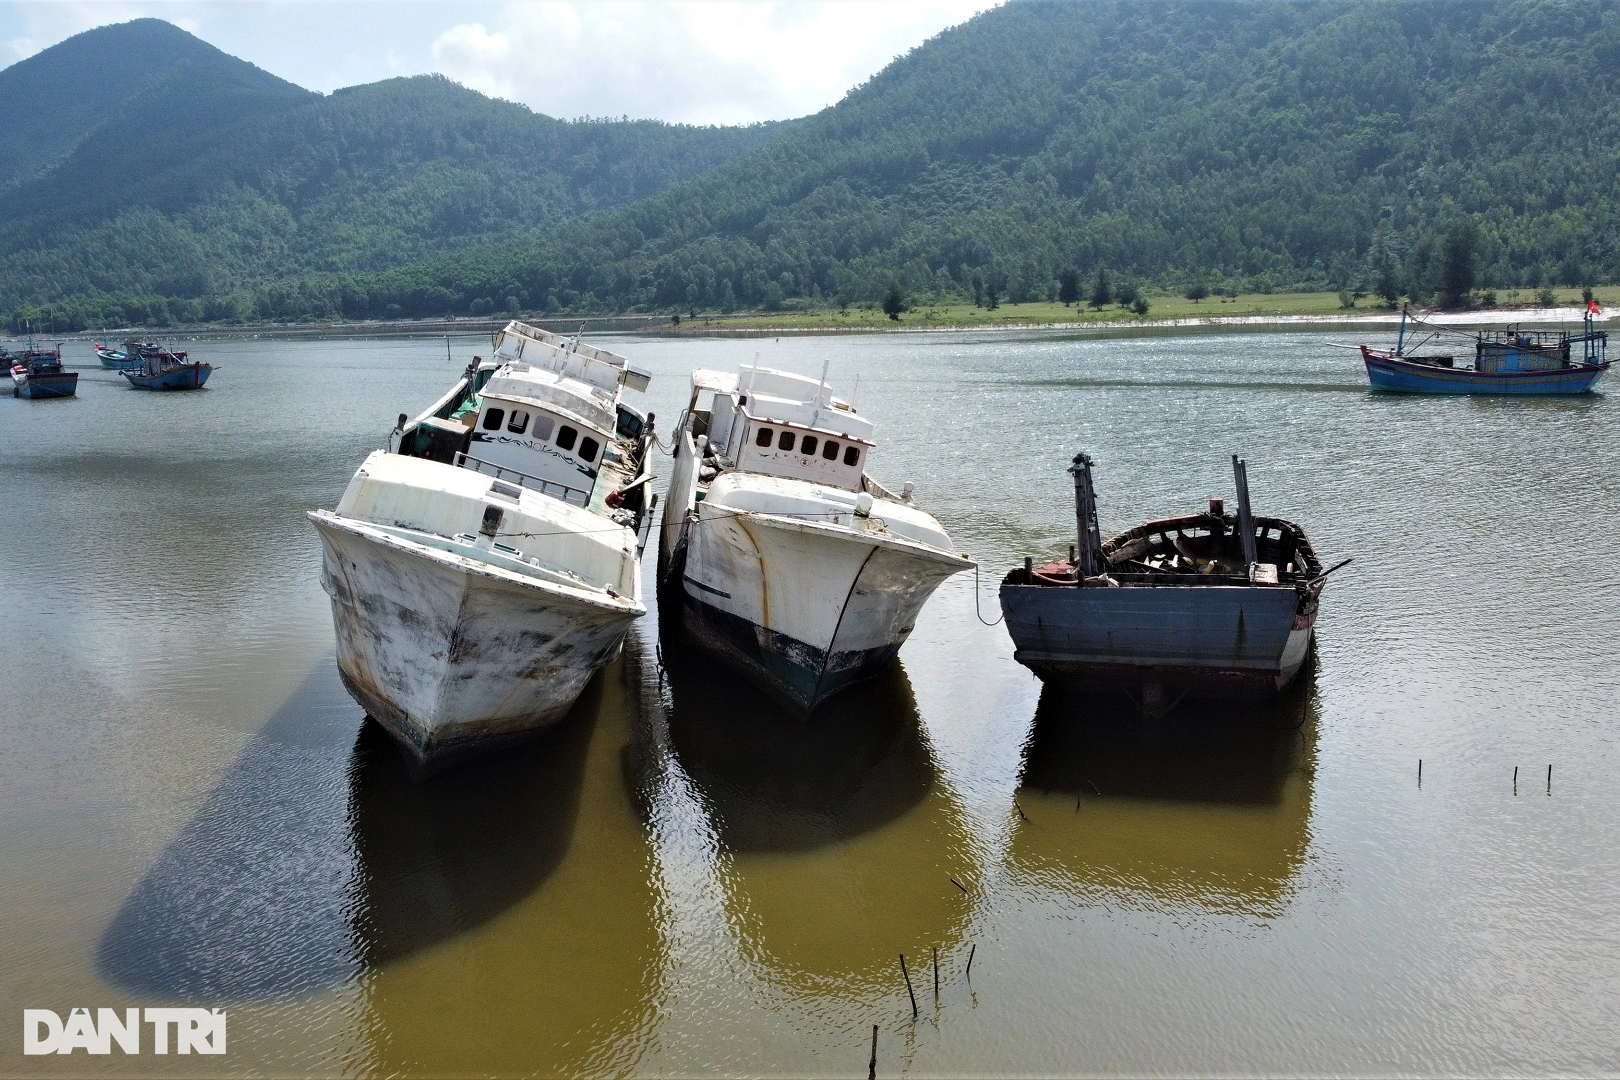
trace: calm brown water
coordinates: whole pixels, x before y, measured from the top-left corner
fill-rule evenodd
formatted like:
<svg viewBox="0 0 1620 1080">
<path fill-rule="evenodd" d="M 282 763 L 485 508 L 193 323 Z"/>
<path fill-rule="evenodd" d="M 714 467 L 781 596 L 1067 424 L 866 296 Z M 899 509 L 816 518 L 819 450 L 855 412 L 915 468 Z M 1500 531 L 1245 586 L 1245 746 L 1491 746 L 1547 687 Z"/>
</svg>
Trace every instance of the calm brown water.
<svg viewBox="0 0 1620 1080">
<path fill-rule="evenodd" d="M 614 343 L 656 374 L 649 400 L 667 428 L 684 402 L 688 371 L 760 358 L 814 374 L 824 360 L 880 427 L 873 472 L 917 495 L 984 564 L 983 610 L 1005 566 L 1066 550 L 1074 524 L 1065 463 L 1080 448 L 1096 456 L 1104 531 L 1230 495 L 1229 453 L 1246 453 L 1257 506 L 1304 522 L 1325 562 L 1355 556 L 1326 592 L 1314 670 L 1297 693 L 1268 708 L 1187 711 L 1151 729 L 1102 704 L 1058 700 L 1013 661 L 1005 630 L 976 621 L 971 575 L 949 582 L 929 604 L 892 677 L 802 725 L 721 672 L 656 641 L 652 617 L 561 728 L 529 747 L 419 784 L 336 683 L 317 541 L 301 511 L 329 505 L 399 413 L 426 404 L 487 341 L 439 340 L 223 341 L 192 346 L 222 369 L 200 395 L 141 395 L 87 361 L 76 401 L 0 401 L 0 590 L 7 647 L 0 677 L 0 1074 L 865 1074 L 872 1024 L 879 1024 L 878 1074 L 1612 1073 L 1620 1062 L 1620 674 L 1610 652 L 1620 631 L 1620 422 L 1612 400 L 1377 399 L 1353 360 L 1313 333 L 1095 338 L 1006 334 Z M 136 1058 L 22 1057 L 20 1010 L 170 1005 L 228 1008 L 228 1055 Z M 915 1022 L 897 962 L 906 953 L 922 1013 Z"/>
</svg>

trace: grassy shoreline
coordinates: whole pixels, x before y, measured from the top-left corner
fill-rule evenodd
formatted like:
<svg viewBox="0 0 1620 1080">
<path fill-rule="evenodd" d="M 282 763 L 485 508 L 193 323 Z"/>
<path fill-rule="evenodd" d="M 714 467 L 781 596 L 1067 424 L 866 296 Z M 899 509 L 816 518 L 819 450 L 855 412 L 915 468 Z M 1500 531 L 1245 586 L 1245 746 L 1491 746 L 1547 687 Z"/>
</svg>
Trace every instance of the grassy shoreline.
<svg viewBox="0 0 1620 1080">
<path fill-rule="evenodd" d="M 892 320 L 874 305 L 790 312 L 702 313 L 675 317 L 668 314 L 632 314 L 585 316 L 518 316 L 527 322 L 560 332 L 635 333 L 675 336 L 862 333 L 979 330 L 1108 330 L 1285 326 L 1291 324 L 1388 324 L 1399 315 L 1368 297 L 1348 309 L 1342 307 L 1336 292 L 1252 294 L 1194 302 L 1180 296 L 1150 296 L 1151 311 L 1144 317 L 1110 304 L 1102 309 L 1044 301 L 1002 305 L 993 310 L 964 303 L 916 305 Z M 42 340 L 82 340 L 129 335 L 162 338 L 487 334 L 507 324 L 508 316 L 496 317 L 451 317 L 439 319 L 203 324 L 157 328 L 127 328 L 35 335 Z M 1444 314 L 1444 321 L 1465 324 L 1578 320 L 1582 301 L 1578 289 L 1555 289 L 1555 308 L 1537 307 L 1531 290 L 1499 292 L 1499 306 Z M 1611 308 L 1620 308 L 1620 285 L 1593 290 L 1607 320 Z"/>
</svg>

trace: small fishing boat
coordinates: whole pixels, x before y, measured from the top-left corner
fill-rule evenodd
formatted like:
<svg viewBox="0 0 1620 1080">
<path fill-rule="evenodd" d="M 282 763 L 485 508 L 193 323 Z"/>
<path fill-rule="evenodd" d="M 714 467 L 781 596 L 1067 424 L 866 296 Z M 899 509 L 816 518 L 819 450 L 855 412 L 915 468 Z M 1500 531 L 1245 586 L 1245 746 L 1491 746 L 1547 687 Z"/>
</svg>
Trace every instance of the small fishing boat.
<svg viewBox="0 0 1620 1080">
<path fill-rule="evenodd" d="M 736 668 L 798 712 L 808 712 L 829 696 L 884 671 L 910 634 L 923 603 L 948 576 L 973 567 L 934 518 L 913 505 L 911 484 L 894 494 L 865 473 L 874 426 L 821 380 L 746 364 L 735 374 L 700 369 L 693 376 L 691 399 L 676 439 L 674 467 L 661 528 L 659 578 L 661 612 L 680 619 L 690 640 Z"/>
<path fill-rule="evenodd" d="M 1408 312 L 1404 309 L 1398 339 L 1393 352 L 1378 352 L 1364 344 L 1359 347 L 1373 389 L 1388 392 L 1458 394 L 1568 395 L 1589 392 L 1611 364 L 1606 357 L 1606 332 L 1593 330 L 1593 316 L 1600 313 L 1597 303 L 1589 302 L 1581 335 L 1562 331 L 1507 329 L 1468 333 L 1441 326 L 1415 348 L 1419 349 L 1440 334 L 1462 338 L 1472 345 L 1473 359 L 1460 366 L 1456 355 L 1407 351 Z"/>
<path fill-rule="evenodd" d="M 14 396 L 31 399 L 75 397 L 78 372 L 65 370 L 61 361 L 60 344 L 53 349 L 38 348 L 31 341 L 21 353 L 7 355 Z"/>
<path fill-rule="evenodd" d="M 188 353 L 169 350 L 154 342 L 133 340 L 124 341 L 122 350 L 114 350 L 104 338 L 93 343 L 94 352 L 103 367 L 116 370 L 128 370 L 141 368 L 149 359 L 170 360 L 179 363 L 185 363 Z"/>
<path fill-rule="evenodd" d="M 187 352 L 177 352 L 155 344 L 130 341 L 126 343 L 122 359 L 108 360 L 121 355 L 109 350 L 105 355 L 99 345 L 96 352 L 105 366 L 116 367 L 134 388 L 148 390 L 195 390 L 203 387 L 214 369 L 211 364 L 189 361 Z"/>
<path fill-rule="evenodd" d="M 1281 518 L 1251 516 L 1245 462 L 1233 455 L 1238 504 L 1236 515 L 1225 511 L 1223 499 L 1211 499 L 1207 512 L 1149 521 L 1102 542 L 1098 526 L 1091 458 L 1082 453 L 1072 460 L 1079 541 L 1067 560 L 1036 567 L 1031 559 L 1006 575 L 1000 589 L 1001 608 L 1016 648 L 1015 657 L 1044 680 L 1127 694 L 1146 716 L 1163 716 L 1185 696 L 1245 699 L 1273 697 L 1293 680 L 1306 660 L 1326 576 L 1350 560 L 1324 573 L 1303 527 Z"/>
<path fill-rule="evenodd" d="M 628 627 L 644 613 L 638 558 L 650 527 L 653 419 L 620 401 L 623 387 L 644 390 L 650 378 L 618 355 L 514 321 L 495 334 L 493 362 L 473 361 L 457 384 L 413 421 L 402 414 L 385 450 L 374 451 L 355 473 L 336 509 L 308 513 L 324 545 L 322 584 L 332 602 L 340 676 L 351 695 L 420 762 L 436 764 L 536 733 L 562 719 L 595 673 L 618 654 Z"/>
</svg>

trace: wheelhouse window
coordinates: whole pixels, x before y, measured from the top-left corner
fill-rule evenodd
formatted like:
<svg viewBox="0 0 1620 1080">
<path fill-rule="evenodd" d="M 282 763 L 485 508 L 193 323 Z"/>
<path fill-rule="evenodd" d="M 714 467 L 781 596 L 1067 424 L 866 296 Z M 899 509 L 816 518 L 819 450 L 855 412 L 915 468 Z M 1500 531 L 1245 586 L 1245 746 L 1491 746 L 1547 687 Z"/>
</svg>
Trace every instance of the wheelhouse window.
<svg viewBox="0 0 1620 1080">
<path fill-rule="evenodd" d="M 778 440 L 778 449 L 786 451 L 791 451 L 794 447 L 795 437 L 792 431 L 782 431 Z"/>
<path fill-rule="evenodd" d="M 503 421 L 505 414 L 503 409 L 495 408 L 491 408 L 487 410 L 482 426 L 484 429 L 492 431 L 499 430 Z"/>
<path fill-rule="evenodd" d="M 814 456 L 818 445 L 818 441 L 816 437 L 810 435 L 806 435 L 802 437 L 800 444 L 800 452 L 807 456 Z"/>
<path fill-rule="evenodd" d="M 827 460 L 836 461 L 839 455 L 840 444 L 833 440 L 827 440 L 824 444 L 822 450 L 822 457 Z"/>
<path fill-rule="evenodd" d="M 512 410 L 506 429 L 513 433 L 520 434 L 524 432 L 528 425 L 531 416 L 528 412 L 520 410 Z"/>
<path fill-rule="evenodd" d="M 577 430 L 567 425 L 562 425 L 558 433 L 555 442 L 560 449 L 567 450 L 572 450 L 578 437 Z"/>
<path fill-rule="evenodd" d="M 579 456 L 584 460 L 589 462 L 594 460 L 599 449 L 599 442 L 594 438 L 587 436 L 580 443 Z"/>
<path fill-rule="evenodd" d="M 851 445 L 845 448 L 844 457 L 844 464 L 848 466 L 854 466 L 859 463 L 860 453 L 858 446 Z"/>
<path fill-rule="evenodd" d="M 772 429 L 767 427 L 763 427 L 759 429 L 756 438 L 756 446 L 768 448 L 771 444 L 774 433 Z"/>
<path fill-rule="evenodd" d="M 543 415 L 535 417 L 532 435 L 536 440 L 544 441 L 550 438 L 554 427 L 554 421 L 549 417 Z"/>
</svg>

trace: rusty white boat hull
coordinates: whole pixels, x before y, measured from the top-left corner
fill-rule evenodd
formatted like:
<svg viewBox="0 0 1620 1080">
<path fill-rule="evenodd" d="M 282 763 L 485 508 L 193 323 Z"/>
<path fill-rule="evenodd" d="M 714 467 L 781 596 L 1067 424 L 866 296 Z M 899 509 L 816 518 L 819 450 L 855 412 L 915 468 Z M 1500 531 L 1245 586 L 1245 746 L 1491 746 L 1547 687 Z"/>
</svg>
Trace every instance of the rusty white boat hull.
<svg viewBox="0 0 1620 1080">
<path fill-rule="evenodd" d="M 694 642 L 720 657 L 797 710 L 810 711 L 828 697 L 884 671 L 912 631 L 921 607 L 947 577 L 973 564 L 961 555 L 902 536 L 885 525 L 884 515 L 932 520 L 916 509 L 893 501 L 874 501 L 867 517 L 853 514 L 854 493 L 821 490 L 793 480 L 731 475 L 744 491 L 720 483 L 691 508 L 685 543 L 670 580 L 682 590 L 682 627 Z M 777 512 L 746 510 L 727 502 L 774 503 Z"/>
<path fill-rule="evenodd" d="M 565 716 L 596 671 L 613 659 L 640 608 L 602 602 L 399 538 L 320 511 L 310 514 L 324 545 L 322 585 L 332 599 L 339 671 L 351 696 L 420 760 L 436 759 L 461 749 L 483 748 L 543 730 Z"/>
<path fill-rule="evenodd" d="M 336 510 L 308 512 L 323 544 L 322 586 L 332 599 L 338 668 L 351 695 L 422 763 L 456 757 L 539 732 L 563 718 L 595 673 L 617 655 L 628 627 L 646 612 L 640 594 L 635 532 L 592 512 L 465 468 L 377 451 L 357 471 Z"/>
</svg>

